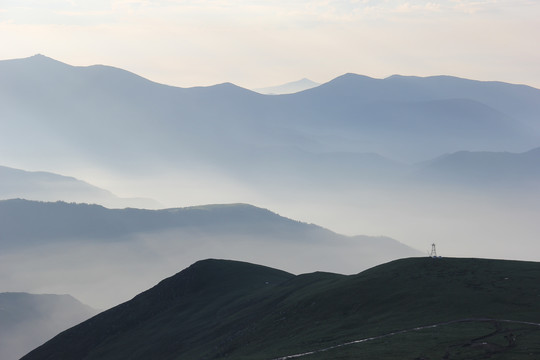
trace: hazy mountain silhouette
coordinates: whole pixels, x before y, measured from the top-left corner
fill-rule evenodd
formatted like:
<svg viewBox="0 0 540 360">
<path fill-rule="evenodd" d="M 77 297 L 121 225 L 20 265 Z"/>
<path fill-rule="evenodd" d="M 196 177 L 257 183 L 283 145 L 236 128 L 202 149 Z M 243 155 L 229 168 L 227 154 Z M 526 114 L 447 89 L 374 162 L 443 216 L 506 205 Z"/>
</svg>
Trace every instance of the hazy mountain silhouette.
<svg viewBox="0 0 540 360">
<path fill-rule="evenodd" d="M 418 165 L 417 178 L 421 178 L 425 181 L 447 183 L 470 187 L 515 187 L 522 190 L 540 187 L 540 147 L 529 151 L 521 153 L 497 152 L 473 152 L 463 151 L 446 155 Z"/>
<path fill-rule="evenodd" d="M 173 229 L 193 229 L 210 234 L 225 235 L 229 232 L 237 235 L 241 233 L 252 236 L 273 234 L 277 237 L 285 235 L 293 236 L 299 235 L 297 241 L 307 241 L 306 234 L 317 234 L 311 241 L 333 238 L 338 235 L 318 226 L 299 222 L 282 217 L 268 210 L 245 204 L 213 205 L 157 210 L 150 210 L 130 208 L 124 209 L 109 209 L 99 205 L 58 202 L 41 202 L 18 199 L 0 201 L 0 225 L 5 236 L 0 243 L 1 247 L 20 247 L 37 242 L 42 243 L 53 241 L 68 241 L 76 239 L 91 239 L 115 240 L 127 235 L 143 232 L 152 232 Z"/>
<path fill-rule="evenodd" d="M 540 131 L 537 119 L 540 112 L 540 90 L 522 85 L 476 81 L 445 76 L 423 78 L 400 76 L 378 79 L 352 74 L 346 74 L 320 86 L 293 94 L 276 96 L 262 95 L 228 83 L 208 87 L 182 88 L 160 85 L 123 70 L 105 66 L 74 67 L 40 55 L 25 59 L 0 61 L 0 107 L 5 131 L 0 132 L 0 154 L 9 154 L 10 163 L 26 169 L 45 168 L 82 178 L 77 170 L 94 171 L 126 184 L 126 188 L 110 188 L 114 193 L 143 194 L 173 207 L 179 204 L 232 203 L 239 202 L 256 204 L 348 234 L 385 234 L 418 248 L 425 248 L 434 241 L 442 242 L 452 254 L 536 260 L 538 226 L 537 215 L 540 211 L 534 187 L 509 185 L 512 191 L 505 191 L 478 183 L 471 186 L 459 179 L 444 183 L 449 177 L 430 176 L 406 165 L 461 151 L 521 153 L 540 146 Z M 470 188 L 466 191 L 453 185 L 460 181 Z M 520 246 L 516 246 L 507 239 L 519 238 Z"/>
<path fill-rule="evenodd" d="M 97 311 L 83 304 L 69 295 L 36 294 L 20 293 L 0 293 L 0 358 L 4 360 L 15 360 L 59 333 L 95 315 Z"/>
<path fill-rule="evenodd" d="M 464 150 L 521 151 L 537 146 L 540 140 L 540 130 L 534 119 L 540 108 L 540 90 L 519 85 L 473 81 L 448 77 L 417 78 L 396 76 L 385 79 L 376 79 L 350 74 L 344 75 L 318 87 L 294 94 L 279 96 L 265 96 L 228 84 L 196 88 L 178 88 L 157 84 L 125 71 L 107 66 L 74 67 L 39 55 L 26 59 L 0 61 L 0 101 L 9 130 L 2 138 L 3 148 L 18 149 L 11 155 L 19 161 L 31 162 L 23 148 L 39 146 L 42 150 L 35 160 L 52 162 L 51 157 L 66 163 L 81 161 L 126 171 L 138 166 L 177 165 L 201 161 L 226 168 L 235 162 L 234 154 L 260 148 L 270 153 L 275 149 L 299 148 L 311 152 L 375 152 L 391 158 L 423 160 L 446 153 Z"/>
<path fill-rule="evenodd" d="M 298 92 L 302 91 L 321 85 L 321 84 L 312 81 L 304 77 L 303 79 L 296 81 L 283 84 L 279 85 L 262 88 L 253 89 L 254 91 L 262 94 L 273 95 L 289 94 Z"/>
<path fill-rule="evenodd" d="M 85 182 L 72 177 L 64 176 L 48 172 L 33 172 L 1 166 L 0 167 L 0 199 L 5 199 L 22 198 L 31 200 L 48 201 L 59 201 L 100 204 L 112 207 L 135 207 L 152 208 L 159 207 L 159 203 L 149 199 L 140 199 L 119 198 L 108 191 L 89 184 Z"/>
<path fill-rule="evenodd" d="M 353 272 L 393 259 L 421 254 L 420 252 L 387 237 L 343 236 L 318 226 L 287 219 L 267 210 L 244 204 L 216 205 L 158 210 L 124 209 L 108 209 L 97 205 L 37 202 L 24 200 L 0 201 L 0 226 L 2 233 L 0 240 L 0 272 L 9 273 L 1 285 L 5 288 L 20 288 L 50 292 L 67 292 L 88 303 L 101 308 L 123 301 L 179 266 L 185 266 L 205 256 L 234 258 L 282 267 L 294 272 L 304 272 L 319 268 L 328 271 Z"/>
<path fill-rule="evenodd" d="M 434 157 L 442 153 L 464 150 L 509 150 L 522 151 L 538 145 L 539 127 L 534 119 L 539 110 L 539 90 L 524 86 L 474 81 L 449 77 L 435 77 L 421 78 L 396 76 L 385 79 L 376 79 L 353 74 L 346 74 L 318 87 L 301 93 L 278 98 L 283 103 L 275 108 L 284 109 L 281 118 L 287 119 L 287 113 L 296 107 L 302 107 L 295 114 L 296 124 L 300 123 L 313 131 L 322 129 L 340 139 L 343 148 L 374 152 L 393 158 L 408 160 Z"/>
<path fill-rule="evenodd" d="M 416 358 L 429 354 L 429 358 L 455 357 L 474 358 L 477 354 L 519 359 L 539 354 L 537 317 L 540 268 L 539 263 L 478 259 L 434 259 L 425 257 L 398 260 L 349 276 L 320 272 L 296 276 L 271 268 L 240 262 L 213 259 L 200 261 L 128 301 L 68 330 L 25 356 L 22 360 L 61 359 L 193 359 L 226 357 L 230 359 L 270 359 L 328 348 L 324 353 L 309 356 L 317 359 L 330 358 L 357 359 L 365 356 L 375 359 L 391 359 Z M 390 334 L 379 340 L 350 342 Z"/>
</svg>

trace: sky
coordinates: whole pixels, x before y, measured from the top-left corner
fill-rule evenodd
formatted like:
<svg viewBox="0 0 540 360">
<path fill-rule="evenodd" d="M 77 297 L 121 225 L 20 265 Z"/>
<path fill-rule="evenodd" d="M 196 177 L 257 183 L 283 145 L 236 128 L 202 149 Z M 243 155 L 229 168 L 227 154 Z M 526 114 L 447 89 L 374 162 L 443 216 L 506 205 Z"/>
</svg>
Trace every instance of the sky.
<svg viewBox="0 0 540 360">
<path fill-rule="evenodd" d="M 157 82 L 183 87 L 202 86 L 231 82 L 246 88 L 257 88 L 276 85 L 306 77 L 317 82 L 325 82 L 349 72 L 380 78 L 394 74 L 426 76 L 445 74 L 480 80 L 494 80 L 526 84 L 540 88 L 540 48 L 537 43 L 540 32 L 540 1 L 534 0 L 313 0 L 21 0 L 0 0 L 0 59 L 24 58 L 39 53 L 72 65 L 82 66 L 104 64 L 125 69 Z"/>
</svg>

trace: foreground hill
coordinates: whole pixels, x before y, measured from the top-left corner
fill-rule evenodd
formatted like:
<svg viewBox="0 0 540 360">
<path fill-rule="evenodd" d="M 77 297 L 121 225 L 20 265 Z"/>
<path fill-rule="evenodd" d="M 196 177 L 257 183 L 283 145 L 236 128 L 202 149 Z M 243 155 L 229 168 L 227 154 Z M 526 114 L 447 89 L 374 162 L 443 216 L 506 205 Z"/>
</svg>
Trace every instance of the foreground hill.
<svg viewBox="0 0 540 360">
<path fill-rule="evenodd" d="M 494 260 L 411 258 L 384 264 L 355 275 L 347 276 L 320 272 L 296 276 L 278 270 L 245 263 L 221 260 L 200 261 L 131 300 L 107 311 L 63 333 L 25 356 L 23 360 L 62 359 L 206 359 L 226 357 L 230 359 L 286 359 L 294 357 L 356 359 L 362 357 L 374 359 L 422 359 L 434 358 L 457 359 L 528 359 L 540 356 L 540 306 L 538 301 L 540 269 L 539 263 Z"/>
<path fill-rule="evenodd" d="M 0 293 L 0 359 L 5 360 L 13 360 L 18 359 L 29 351 L 55 336 L 60 332 L 81 322 L 95 315 L 97 311 L 81 303 L 69 295 L 36 294 L 20 293 Z"/>
<path fill-rule="evenodd" d="M 178 269 L 204 257 L 228 258 L 260 263 L 298 273 L 320 270 L 350 273 L 401 257 L 421 255 L 418 251 L 388 237 L 342 236 L 319 226 L 289 219 L 268 210 L 245 204 L 214 205 L 158 210 L 126 209 L 108 209 L 98 205 L 38 202 L 16 199 L 0 201 L 0 226 L 2 233 L 0 240 L 0 273 L 8 274 L 0 285 L 4 288 L 53 293 L 69 293 L 95 307 L 106 308 L 128 299 Z"/>
</svg>

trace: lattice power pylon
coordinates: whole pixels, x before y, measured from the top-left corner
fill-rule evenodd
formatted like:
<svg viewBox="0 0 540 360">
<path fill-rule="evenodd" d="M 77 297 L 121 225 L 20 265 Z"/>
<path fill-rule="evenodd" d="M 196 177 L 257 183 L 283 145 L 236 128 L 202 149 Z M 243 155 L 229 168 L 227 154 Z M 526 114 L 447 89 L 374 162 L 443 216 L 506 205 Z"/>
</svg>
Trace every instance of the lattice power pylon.
<svg viewBox="0 0 540 360">
<path fill-rule="evenodd" d="M 434 242 L 431 247 L 431 251 L 429 255 L 430 257 L 435 258 L 437 257 L 436 250 L 436 246 Z"/>
</svg>

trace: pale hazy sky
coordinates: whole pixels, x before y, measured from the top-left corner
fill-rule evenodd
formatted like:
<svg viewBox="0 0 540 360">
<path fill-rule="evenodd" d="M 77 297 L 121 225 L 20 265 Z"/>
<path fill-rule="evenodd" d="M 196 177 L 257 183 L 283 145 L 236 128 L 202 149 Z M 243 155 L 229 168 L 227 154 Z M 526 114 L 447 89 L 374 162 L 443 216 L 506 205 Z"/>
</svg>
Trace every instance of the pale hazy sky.
<svg viewBox="0 0 540 360">
<path fill-rule="evenodd" d="M 73 65 L 104 64 L 123 68 L 155 81 L 178 86 L 209 85 L 228 81 L 247 88 L 270 86 L 307 77 L 315 81 L 324 82 L 349 71 L 379 78 L 395 74 L 420 76 L 446 74 L 482 80 L 496 80 L 527 84 L 540 88 L 540 0 L 534 0 L 313 0 L 27 0 L 0 0 L 0 59 L 21 58 L 39 53 Z"/>
</svg>

